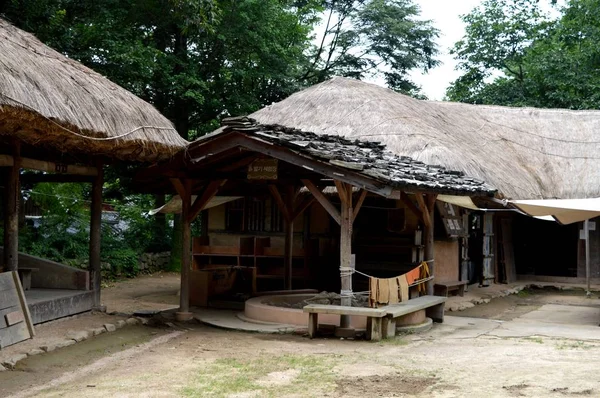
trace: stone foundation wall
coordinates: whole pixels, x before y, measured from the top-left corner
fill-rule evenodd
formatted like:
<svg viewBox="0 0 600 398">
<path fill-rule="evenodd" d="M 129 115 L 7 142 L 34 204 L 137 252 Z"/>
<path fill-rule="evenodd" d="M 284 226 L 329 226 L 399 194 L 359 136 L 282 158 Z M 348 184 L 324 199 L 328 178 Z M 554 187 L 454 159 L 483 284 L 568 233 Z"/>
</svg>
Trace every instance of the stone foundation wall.
<svg viewBox="0 0 600 398">
<path fill-rule="evenodd" d="M 170 252 L 163 252 L 161 253 L 143 253 L 139 258 L 138 263 L 138 267 L 140 272 L 154 272 L 164 270 L 168 268 L 170 257 Z"/>
</svg>

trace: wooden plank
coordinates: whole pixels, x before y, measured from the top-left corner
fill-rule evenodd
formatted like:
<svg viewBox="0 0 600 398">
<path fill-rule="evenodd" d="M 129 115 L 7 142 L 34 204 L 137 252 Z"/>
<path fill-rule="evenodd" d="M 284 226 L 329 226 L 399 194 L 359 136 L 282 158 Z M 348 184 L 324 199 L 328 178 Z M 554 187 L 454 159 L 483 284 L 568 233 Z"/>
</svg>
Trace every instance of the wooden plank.
<svg viewBox="0 0 600 398">
<path fill-rule="evenodd" d="M 13 278 L 11 273 L 9 272 L 2 272 L 4 273 L 0 273 L 0 293 L 1 291 L 10 290 L 15 290 L 15 288 Z M 2 304 L 1 300 L 0 302 L 0 306 Z"/>
<path fill-rule="evenodd" d="M 362 316 L 375 317 L 380 318 L 386 316 L 386 310 L 379 308 L 357 307 L 352 307 L 337 305 L 310 304 L 302 308 L 303 312 L 310 313 L 317 313 L 328 314 L 343 315 Z"/>
<path fill-rule="evenodd" d="M 351 186 L 344 184 L 340 187 L 346 194 L 347 200 L 341 203 L 340 241 L 340 269 L 348 269 L 353 268 L 351 242 L 352 240 L 353 214 L 351 192 Z M 352 292 L 352 272 L 345 272 L 341 274 L 341 292 Z M 341 305 L 350 307 L 352 299 L 351 295 L 346 295 L 342 294 L 341 301 Z M 350 328 L 350 320 L 348 316 L 342 316 L 340 322 L 340 328 Z"/>
<path fill-rule="evenodd" d="M 4 316 L 7 326 L 11 326 L 24 321 L 25 319 L 22 311 L 18 310 L 19 311 L 14 311 L 9 313 Z"/>
<path fill-rule="evenodd" d="M 354 222 L 363 204 L 368 192 L 365 190 L 361 190 L 359 197 L 353 209 L 353 217 L 352 222 Z"/>
<path fill-rule="evenodd" d="M 22 312 L 24 313 L 26 322 L 25 323 L 29 332 L 29 338 L 35 337 L 35 331 L 29 309 L 26 300 L 23 289 L 19 280 L 17 272 L 13 272 L 13 277 L 17 291 L 21 307 Z"/>
<path fill-rule="evenodd" d="M 26 323 L 22 322 L 6 328 L 0 330 L 0 350 L 6 347 L 30 338 L 31 336 Z"/>
<path fill-rule="evenodd" d="M 14 288 L 10 290 L 1 291 L 0 294 L 0 310 L 6 308 L 12 307 L 20 304 L 19 297 L 16 288 Z"/>
<path fill-rule="evenodd" d="M 341 223 L 341 214 L 337 209 L 324 195 L 316 186 L 312 181 L 303 178 L 302 182 L 315 198 L 319 202 L 335 221 L 339 224 Z"/>
<path fill-rule="evenodd" d="M 0 309 L 0 330 L 9 326 L 6 321 L 5 316 L 7 314 L 17 311 L 21 311 L 20 303 L 17 305 L 2 309 Z"/>
<path fill-rule="evenodd" d="M 292 221 L 296 220 L 297 217 L 305 211 L 308 207 L 314 203 L 316 199 L 312 196 L 308 196 L 310 197 L 307 197 L 301 202 L 296 207 L 292 216 Z"/>
</svg>

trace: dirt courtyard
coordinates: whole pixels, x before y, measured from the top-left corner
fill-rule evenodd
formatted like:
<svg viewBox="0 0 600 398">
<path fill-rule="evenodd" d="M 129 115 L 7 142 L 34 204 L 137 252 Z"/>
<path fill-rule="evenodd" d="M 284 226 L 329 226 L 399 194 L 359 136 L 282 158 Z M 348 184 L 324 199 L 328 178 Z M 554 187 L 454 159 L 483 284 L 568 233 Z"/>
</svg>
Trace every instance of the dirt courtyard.
<svg viewBox="0 0 600 398">
<path fill-rule="evenodd" d="M 53 352 L 31 357 L 19 363 L 16 370 L 0 372 L 0 396 L 29 397 L 352 397 L 539 397 L 600 396 L 600 380 L 597 374 L 597 359 L 600 352 L 600 304 L 597 297 L 587 298 L 580 292 L 528 291 L 496 300 L 459 313 L 453 313 L 427 333 L 404 336 L 378 343 L 324 338 L 311 340 L 301 335 L 263 335 L 221 330 L 195 323 L 159 327 L 141 326 L 126 327 Z M 146 285 L 136 289 L 136 279 L 103 290 L 110 311 L 125 312 L 119 305 L 147 309 L 153 301 L 166 307 L 176 305 L 177 293 L 169 275 L 145 277 L 161 289 L 149 291 Z M 93 320 L 94 314 L 80 319 Z"/>
</svg>

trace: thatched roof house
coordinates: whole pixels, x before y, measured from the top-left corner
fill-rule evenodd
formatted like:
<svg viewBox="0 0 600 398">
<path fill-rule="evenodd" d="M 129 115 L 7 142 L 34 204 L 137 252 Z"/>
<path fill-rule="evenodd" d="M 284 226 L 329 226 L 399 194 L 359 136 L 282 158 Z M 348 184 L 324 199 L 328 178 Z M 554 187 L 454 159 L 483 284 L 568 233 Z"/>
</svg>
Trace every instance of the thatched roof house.
<svg viewBox="0 0 600 398">
<path fill-rule="evenodd" d="M 35 147 L 58 153 L 103 155 L 112 158 L 140 161 L 153 161 L 167 158 L 185 146 L 186 141 L 180 137 L 171 123 L 152 106 L 99 74 L 47 47 L 32 35 L 23 31 L 0 19 L 0 139 L 5 142 L 13 138 L 31 146 L 30 151 L 35 151 Z M 84 156 L 75 160 L 84 161 Z"/>
<path fill-rule="evenodd" d="M 380 141 L 397 154 L 411 157 L 428 164 L 439 164 L 485 181 L 498 189 L 500 194 L 508 198 L 519 199 L 600 197 L 600 111 L 577 111 L 468 105 L 459 103 L 422 101 L 402 95 L 385 88 L 351 79 L 337 77 L 295 94 L 285 100 L 267 107 L 249 116 L 265 124 L 276 123 L 317 133 L 340 135 L 345 137 Z"/>
</svg>

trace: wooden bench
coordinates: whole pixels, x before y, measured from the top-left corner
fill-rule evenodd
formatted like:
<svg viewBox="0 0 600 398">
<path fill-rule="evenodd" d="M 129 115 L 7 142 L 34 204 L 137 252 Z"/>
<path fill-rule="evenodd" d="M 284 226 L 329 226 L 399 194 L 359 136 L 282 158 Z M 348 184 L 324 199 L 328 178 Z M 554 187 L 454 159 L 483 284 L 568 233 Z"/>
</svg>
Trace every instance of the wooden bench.
<svg viewBox="0 0 600 398">
<path fill-rule="evenodd" d="M 386 316 L 383 320 L 382 329 L 383 338 L 394 337 L 396 332 L 396 319 L 402 316 L 410 314 L 425 309 L 426 311 L 426 316 L 430 317 L 434 322 L 443 323 L 444 307 L 447 297 L 433 296 L 422 296 L 400 303 L 386 306 L 380 308 L 386 311 Z"/>
<path fill-rule="evenodd" d="M 379 308 L 353 307 L 334 305 L 311 304 L 304 307 L 303 311 L 309 314 L 308 329 L 309 338 L 315 337 L 318 327 L 318 314 L 331 314 L 338 315 L 361 316 L 367 317 L 367 339 L 377 341 L 382 339 L 382 320 L 386 315 L 386 310 Z"/>
<path fill-rule="evenodd" d="M 435 295 L 447 297 L 449 292 L 456 291 L 459 296 L 464 296 L 465 288 L 467 284 L 467 281 L 448 281 L 446 282 L 437 282 L 434 286 L 434 293 Z"/>
<path fill-rule="evenodd" d="M 38 268 L 33 268 L 19 267 L 17 270 L 23 289 L 24 290 L 30 290 L 31 286 L 31 276 L 32 272 L 35 272 L 39 270 Z"/>
</svg>

